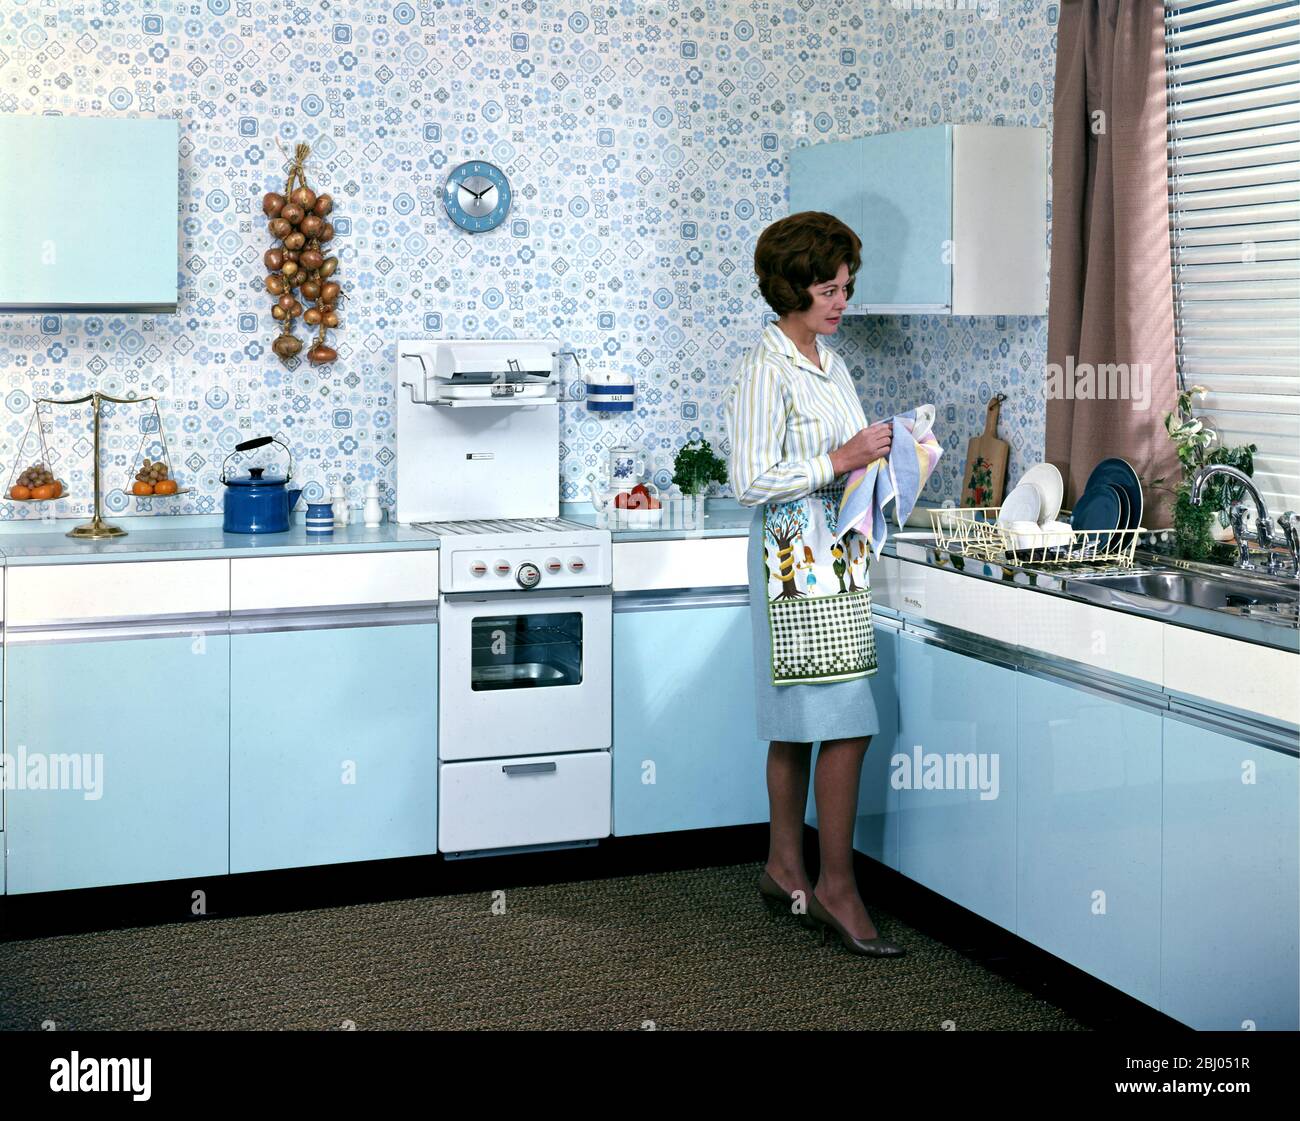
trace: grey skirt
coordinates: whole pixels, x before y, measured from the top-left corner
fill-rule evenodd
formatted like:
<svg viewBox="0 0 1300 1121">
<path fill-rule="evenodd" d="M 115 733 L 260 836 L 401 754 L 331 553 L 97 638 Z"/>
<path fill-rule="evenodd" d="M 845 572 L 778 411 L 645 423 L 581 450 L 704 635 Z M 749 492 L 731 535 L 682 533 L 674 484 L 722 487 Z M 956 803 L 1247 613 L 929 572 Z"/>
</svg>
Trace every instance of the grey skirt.
<svg viewBox="0 0 1300 1121">
<path fill-rule="evenodd" d="M 771 642 L 768 615 L 768 575 L 763 552 L 763 519 L 765 507 L 761 505 L 756 508 L 749 534 L 748 565 L 750 609 L 753 633 L 757 730 L 759 739 L 806 742 L 871 736 L 879 732 L 879 721 L 872 691 L 873 675 L 840 682 L 773 686 L 772 680 Z"/>
</svg>

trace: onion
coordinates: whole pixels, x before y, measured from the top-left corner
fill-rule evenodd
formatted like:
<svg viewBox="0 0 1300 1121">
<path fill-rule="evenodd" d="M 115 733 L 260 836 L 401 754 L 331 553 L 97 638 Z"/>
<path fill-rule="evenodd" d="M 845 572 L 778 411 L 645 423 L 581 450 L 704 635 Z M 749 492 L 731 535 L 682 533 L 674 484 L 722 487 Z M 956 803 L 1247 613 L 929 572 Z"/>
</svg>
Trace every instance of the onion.
<svg viewBox="0 0 1300 1121">
<path fill-rule="evenodd" d="M 314 191 L 304 185 L 294 190 L 290 196 L 291 200 L 305 211 L 312 209 L 317 199 Z"/>
<path fill-rule="evenodd" d="M 327 193 L 317 196 L 313 209 L 316 215 L 323 217 L 329 214 L 333 208 L 333 200 L 331 195 Z"/>
<path fill-rule="evenodd" d="M 269 217 L 275 217 L 279 215 L 281 208 L 285 205 L 285 200 L 283 196 L 275 192 L 270 192 L 264 195 L 262 205 L 264 213 Z"/>
<path fill-rule="evenodd" d="M 285 247 L 290 250 L 297 251 L 302 249 L 305 244 L 306 240 L 305 236 L 300 232 L 291 232 L 284 239 Z"/>
<path fill-rule="evenodd" d="M 281 217 L 276 217 L 271 219 L 268 225 L 270 231 L 276 238 L 284 238 L 291 233 L 293 227 L 288 221 Z"/>
<path fill-rule="evenodd" d="M 293 203 L 289 203 L 284 206 L 280 213 L 280 217 L 286 220 L 295 226 L 302 220 L 305 215 L 304 209 L 300 206 Z"/>
<path fill-rule="evenodd" d="M 312 364 L 317 365 L 330 363 L 336 360 L 338 356 L 337 352 L 331 347 L 323 343 L 319 343 L 309 351 L 308 356 Z"/>
</svg>

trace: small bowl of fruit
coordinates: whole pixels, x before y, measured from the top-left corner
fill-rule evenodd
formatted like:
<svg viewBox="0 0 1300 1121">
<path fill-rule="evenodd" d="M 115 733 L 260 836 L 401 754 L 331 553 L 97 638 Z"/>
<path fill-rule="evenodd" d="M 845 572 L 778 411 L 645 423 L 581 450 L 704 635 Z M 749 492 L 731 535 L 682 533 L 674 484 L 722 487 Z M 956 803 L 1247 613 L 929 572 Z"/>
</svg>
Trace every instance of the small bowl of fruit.
<svg viewBox="0 0 1300 1121">
<path fill-rule="evenodd" d="M 55 478 L 51 470 L 43 463 L 36 463 L 24 470 L 9 490 L 8 498 L 15 501 L 53 501 L 63 496 L 65 489 L 64 482 Z"/>
<path fill-rule="evenodd" d="M 181 493 L 176 480 L 170 477 L 167 464 L 162 461 L 153 462 L 146 457 L 131 486 L 131 493 L 138 497 L 169 496 Z"/>
<path fill-rule="evenodd" d="M 659 525 L 663 513 L 657 490 L 653 484 L 639 483 L 628 490 L 619 492 L 614 499 L 618 520 L 630 528 L 651 528 Z"/>
</svg>

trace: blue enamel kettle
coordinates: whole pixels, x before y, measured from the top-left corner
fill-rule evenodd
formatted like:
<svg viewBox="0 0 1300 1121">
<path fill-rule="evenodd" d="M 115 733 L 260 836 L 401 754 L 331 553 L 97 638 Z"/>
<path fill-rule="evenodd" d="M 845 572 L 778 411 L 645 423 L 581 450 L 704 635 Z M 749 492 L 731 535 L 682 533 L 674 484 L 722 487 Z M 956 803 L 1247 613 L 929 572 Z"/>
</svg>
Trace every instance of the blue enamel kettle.
<svg viewBox="0 0 1300 1121">
<path fill-rule="evenodd" d="M 291 456 L 286 445 L 276 438 L 264 436 L 239 443 L 223 462 L 222 481 L 226 488 L 223 504 L 223 531 L 229 533 L 268 533 L 283 532 L 289 530 L 289 515 L 301 493 L 301 488 L 289 489 L 287 485 L 291 478 Z M 278 444 L 285 452 L 290 462 L 284 475 L 266 474 L 266 467 L 251 467 L 246 474 L 229 476 L 225 466 L 234 455 L 258 449 L 272 443 Z"/>
</svg>

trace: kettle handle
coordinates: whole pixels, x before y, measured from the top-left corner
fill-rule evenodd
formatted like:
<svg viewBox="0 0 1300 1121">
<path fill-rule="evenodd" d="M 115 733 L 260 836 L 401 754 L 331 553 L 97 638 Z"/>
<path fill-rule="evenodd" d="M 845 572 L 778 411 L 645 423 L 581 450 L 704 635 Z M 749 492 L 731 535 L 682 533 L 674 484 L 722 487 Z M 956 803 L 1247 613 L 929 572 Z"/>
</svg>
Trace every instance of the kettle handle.
<svg viewBox="0 0 1300 1121">
<path fill-rule="evenodd" d="M 272 443 L 278 444 L 285 450 L 289 463 L 286 473 L 286 484 L 292 479 L 292 455 L 287 445 L 276 437 L 264 436 L 237 443 L 231 453 L 225 457 L 222 464 L 221 481 L 225 485 L 227 481 L 226 470 L 226 464 L 236 454 L 257 449 Z"/>
</svg>

